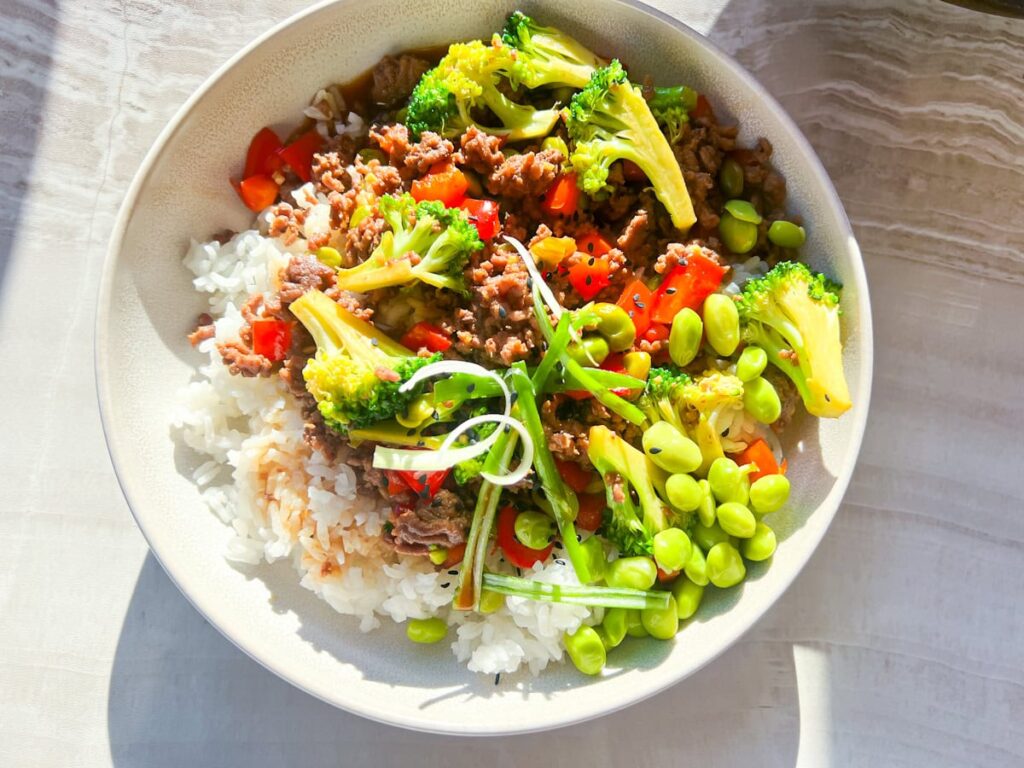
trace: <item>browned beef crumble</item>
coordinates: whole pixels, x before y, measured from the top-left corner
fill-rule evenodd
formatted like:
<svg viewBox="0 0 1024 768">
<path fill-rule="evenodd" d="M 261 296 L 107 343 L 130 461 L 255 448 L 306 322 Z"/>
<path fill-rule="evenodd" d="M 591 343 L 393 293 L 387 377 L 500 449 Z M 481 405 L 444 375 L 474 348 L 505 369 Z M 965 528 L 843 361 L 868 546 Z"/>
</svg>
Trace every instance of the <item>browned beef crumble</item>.
<svg viewBox="0 0 1024 768">
<path fill-rule="evenodd" d="M 195 330 L 188 334 L 188 339 L 191 345 L 194 347 L 215 335 L 215 328 L 212 317 L 207 313 L 202 313 L 197 318 Z"/>
<path fill-rule="evenodd" d="M 294 301 L 310 290 L 326 291 L 335 285 L 336 279 L 336 271 L 321 262 L 313 255 L 302 255 L 293 255 L 283 273 L 279 297 L 282 303 L 287 305 Z"/>
<path fill-rule="evenodd" d="M 551 185 L 560 173 L 561 164 L 565 158 L 558 149 L 549 149 L 538 152 L 526 152 L 522 154 L 513 154 L 503 160 L 501 164 L 490 173 L 487 182 L 487 187 L 491 194 L 509 199 L 534 198 L 541 196 Z"/>
<path fill-rule="evenodd" d="M 413 55 L 403 54 L 397 57 L 386 54 L 372 71 L 371 99 L 379 106 L 392 107 L 410 96 L 419 79 L 432 66 L 424 59 Z"/>
<path fill-rule="evenodd" d="M 475 125 L 471 125 L 462 135 L 460 140 L 461 154 L 457 161 L 467 166 L 478 173 L 487 176 L 505 161 L 505 157 L 501 150 L 504 140 L 500 137 L 488 134 L 478 129 Z"/>
<path fill-rule="evenodd" d="M 428 553 L 431 545 L 448 548 L 454 547 L 464 543 L 470 520 L 468 509 L 455 493 L 442 488 L 431 500 L 418 503 L 412 507 L 395 507 L 392 517 L 392 529 L 389 535 L 397 551 L 404 554 L 424 555 Z"/>
</svg>

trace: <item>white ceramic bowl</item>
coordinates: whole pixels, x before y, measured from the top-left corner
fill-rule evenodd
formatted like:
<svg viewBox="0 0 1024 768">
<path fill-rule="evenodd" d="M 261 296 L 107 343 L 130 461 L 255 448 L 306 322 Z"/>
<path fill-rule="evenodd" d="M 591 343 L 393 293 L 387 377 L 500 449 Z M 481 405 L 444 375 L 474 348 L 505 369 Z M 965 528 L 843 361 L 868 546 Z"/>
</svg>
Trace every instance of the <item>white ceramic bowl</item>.
<svg viewBox="0 0 1024 768">
<path fill-rule="evenodd" d="M 223 559 L 228 529 L 206 510 L 188 477 L 196 459 L 173 441 L 168 424 L 176 391 L 189 381 L 199 360 L 184 336 L 203 304 L 181 262 L 190 237 L 203 238 L 226 227 L 244 228 L 251 218 L 227 187 L 252 134 L 264 124 L 292 124 L 319 86 L 359 75 L 387 52 L 490 35 L 515 3 L 484 0 L 468 3 L 439 0 L 360 2 L 344 1 L 312 7 L 259 38 L 214 74 L 180 110 L 147 156 L 124 201 L 110 245 L 97 318 L 96 359 L 100 405 L 111 456 L 124 493 L 151 548 L 172 579 L 208 620 L 244 651 L 283 678 L 330 703 L 375 720 L 416 729 L 461 734 L 496 734 L 553 728 L 611 712 L 675 684 L 721 653 L 773 605 L 810 557 L 832 520 L 853 470 L 867 416 L 872 358 L 872 339 L 867 288 L 859 252 L 840 203 L 813 150 L 773 99 L 736 63 L 686 26 L 646 6 L 614 0 L 567 0 L 520 3 L 524 11 L 567 30 L 597 50 L 622 56 L 636 77 L 650 72 L 660 84 L 686 83 L 709 95 L 720 114 L 740 120 L 743 141 L 766 135 L 776 147 L 775 164 L 788 180 L 789 204 L 807 223 L 806 259 L 844 283 L 845 363 L 855 407 L 839 421 L 801 420 L 786 439 L 794 492 L 789 517 L 776 521 L 781 542 L 771 567 L 755 566 L 743 586 L 726 592 L 709 591 L 699 616 L 671 642 L 640 641 L 624 644 L 611 658 L 617 668 L 596 679 L 580 676 L 571 665 L 555 665 L 539 676 L 496 681 L 467 672 L 444 645 L 426 648 L 407 643 L 401 627 L 390 625 L 368 635 L 298 585 L 298 577 L 287 562 L 243 572 Z"/>
</svg>

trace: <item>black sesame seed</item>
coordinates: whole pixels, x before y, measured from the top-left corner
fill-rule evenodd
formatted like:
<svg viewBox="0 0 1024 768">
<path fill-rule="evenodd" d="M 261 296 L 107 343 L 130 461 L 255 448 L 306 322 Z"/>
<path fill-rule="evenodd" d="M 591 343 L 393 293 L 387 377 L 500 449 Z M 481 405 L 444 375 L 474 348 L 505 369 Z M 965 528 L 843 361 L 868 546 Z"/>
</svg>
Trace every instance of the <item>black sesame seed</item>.
<svg viewBox="0 0 1024 768">
<path fill-rule="evenodd" d="M 528 277 L 526 281 L 526 286 L 528 290 L 532 290 L 533 284 L 532 277 Z"/>
<path fill-rule="evenodd" d="M 467 385 L 467 392 L 472 393 L 475 389 L 475 383 L 471 383 Z"/>
<path fill-rule="evenodd" d="M 496 686 L 499 684 L 500 680 L 500 673 L 496 673 L 494 681 L 494 685 Z"/>
<path fill-rule="evenodd" d="M 637 308 L 640 309 L 644 309 L 645 307 L 645 303 L 638 301 L 636 302 L 635 303 Z"/>
<path fill-rule="evenodd" d="M 587 275 L 585 282 L 586 285 L 591 285 L 593 280 L 591 275 Z"/>
<path fill-rule="evenodd" d="M 432 419 L 436 421 L 439 421 L 441 417 L 440 414 L 437 410 L 434 410 L 431 415 Z"/>
<path fill-rule="evenodd" d="M 633 300 L 635 304 L 640 305 L 640 294 L 638 293 L 634 293 L 632 297 Z"/>
<path fill-rule="evenodd" d="M 413 429 L 409 429 L 407 432 L 407 436 L 411 437 L 415 435 L 417 430 Z"/>
<path fill-rule="evenodd" d="M 562 549 L 562 542 L 557 540 L 553 542 L 553 544 L 554 548 L 558 549 Z"/>
<path fill-rule="evenodd" d="M 654 455 L 661 453 L 662 449 L 657 447 L 651 447 L 648 452 Z"/>
<path fill-rule="evenodd" d="M 561 566 L 565 566 L 566 562 L 562 559 L 555 559 L 555 563 Z"/>
<path fill-rule="evenodd" d="M 499 317 L 504 318 L 507 316 L 507 311 L 503 306 L 499 306 L 498 311 Z"/>
<path fill-rule="evenodd" d="M 450 586 L 450 582 L 445 582 L 440 585 L 442 589 L 443 588 L 447 588 Z"/>
<path fill-rule="evenodd" d="M 514 405 L 516 402 L 518 398 L 518 392 L 512 392 L 510 396 L 510 403 Z"/>
<path fill-rule="evenodd" d="M 586 247 L 588 252 L 593 253 L 594 249 L 594 244 L 591 240 L 590 242 L 588 242 Z M 593 263 L 592 260 L 591 263 Z"/>
<path fill-rule="evenodd" d="M 827 394 L 825 394 L 824 397 L 826 401 L 827 402 L 831 402 L 830 396 Z"/>
<path fill-rule="evenodd" d="M 458 575 L 459 572 L 458 571 L 453 569 L 448 571 L 448 574 L 453 576 Z"/>
<path fill-rule="evenodd" d="M 672 295 L 676 293 L 678 290 L 674 287 L 668 287 L 664 292 L 668 295 Z"/>
<path fill-rule="evenodd" d="M 379 345 L 379 341 L 375 338 L 370 338 L 370 342 L 372 346 L 377 346 Z"/>
<path fill-rule="evenodd" d="M 421 440 L 418 440 L 417 443 L 417 447 L 425 447 L 425 441 Z"/>
<path fill-rule="evenodd" d="M 588 266 L 594 266 L 596 262 L 596 258 L 592 256 L 588 260 Z"/>
<path fill-rule="evenodd" d="M 504 427 L 504 431 L 506 434 L 510 432 L 511 430 L 511 426 L 506 424 Z"/>
</svg>

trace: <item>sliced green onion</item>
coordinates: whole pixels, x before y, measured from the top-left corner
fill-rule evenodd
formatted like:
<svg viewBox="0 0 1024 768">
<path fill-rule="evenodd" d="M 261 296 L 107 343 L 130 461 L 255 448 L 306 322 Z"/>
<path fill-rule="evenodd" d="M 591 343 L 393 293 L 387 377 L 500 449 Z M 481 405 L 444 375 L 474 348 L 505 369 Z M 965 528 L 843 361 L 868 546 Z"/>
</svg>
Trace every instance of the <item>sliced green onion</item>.
<svg viewBox="0 0 1024 768">
<path fill-rule="evenodd" d="M 443 360 L 425 366 L 416 371 L 413 376 L 401 385 L 399 392 L 407 392 L 424 380 L 442 375 L 449 375 L 459 373 L 490 379 L 497 383 L 505 398 L 504 416 L 508 416 L 511 408 L 511 394 L 505 382 L 495 373 L 479 365 L 463 361 Z"/>
<path fill-rule="evenodd" d="M 570 323 L 567 315 L 563 315 L 559 320 L 557 327 L 548 343 L 548 347 L 541 362 L 531 376 L 534 387 L 538 392 L 543 389 L 561 355 L 568 347 L 570 340 Z M 535 287 L 535 301 L 536 299 L 536 289 Z"/>
<path fill-rule="evenodd" d="M 540 601 L 599 607 L 637 609 L 666 609 L 669 605 L 670 591 L 647 591 L 635 589 L 577 585 L 554 584 L 508 575 L 485 572 L 483 576 L 483 588 L 504 595 Z"/>
<path fill-rule="evenodd" d="M 637 426 L 642 425 L 647 418 L 639 408 L 610 391 L 605 387 L 599 385 L 590 374 L 590 372 L 570 357 L 567 353 L 563 353 L 561 360 L 568 374 L 575 378 L 585 389 L 593 394 L 595 398 L 611 410 Z"/>
<path fill-rule="evenodd" d="M 642 390 L 645 386 L 645 382 L 630 375 L 598 368 L 585 370 L 597 385 L 610 389 Z M 567 373 L 559 379 L 549 380 L 547 387 L 542 391 L 546 392 L 559 392 L 580 390 L 584 388 L 582 384 Z"/>
</svg>

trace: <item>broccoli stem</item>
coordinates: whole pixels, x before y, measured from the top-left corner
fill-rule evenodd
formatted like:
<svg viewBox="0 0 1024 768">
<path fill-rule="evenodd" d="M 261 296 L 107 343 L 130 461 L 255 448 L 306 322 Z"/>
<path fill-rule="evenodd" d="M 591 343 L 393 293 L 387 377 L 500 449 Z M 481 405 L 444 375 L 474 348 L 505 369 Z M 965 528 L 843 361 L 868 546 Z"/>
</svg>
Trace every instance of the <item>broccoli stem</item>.
<svg viewBox="0 0 1024 768">
<path fill-rule="evenodd" d="M 570 585 L 546 583 L 509 575 L 486 572 L 483 577 L 483 587 L 496 593 L 540 601 L 582 605 L 596 607 L 639 609 L 656 609 L 663 610 L 668 607 L 670 593 L 666 591 L 647 591 L 625 588 L 616 588 L 580 585 Z"/>
</svg>

